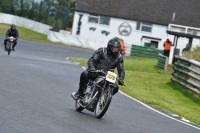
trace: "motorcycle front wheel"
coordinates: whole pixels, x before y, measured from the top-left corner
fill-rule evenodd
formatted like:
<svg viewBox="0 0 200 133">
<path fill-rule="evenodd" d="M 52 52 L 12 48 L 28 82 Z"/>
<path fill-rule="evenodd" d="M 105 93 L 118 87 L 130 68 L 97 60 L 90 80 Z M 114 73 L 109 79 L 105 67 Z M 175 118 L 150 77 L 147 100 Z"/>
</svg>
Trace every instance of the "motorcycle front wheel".
<svg viewBox="0 0 200 133">
<path fill-rule="evenodd" d="M 98 102 L 95 108 L 95 117 L 99 119 L 103 117 L 107 110 L 109 106 L 112 99 L 112 92 L 111 88 L 106 88 L 108 89 L 105 89 L 103 93 L 98 100 Z"/>
<path fill-rule="evenodd" d="M 11 49 L 11 43 L 6 44 L 8 45 L 8 55 L 10 55 Z"/>
</svg>

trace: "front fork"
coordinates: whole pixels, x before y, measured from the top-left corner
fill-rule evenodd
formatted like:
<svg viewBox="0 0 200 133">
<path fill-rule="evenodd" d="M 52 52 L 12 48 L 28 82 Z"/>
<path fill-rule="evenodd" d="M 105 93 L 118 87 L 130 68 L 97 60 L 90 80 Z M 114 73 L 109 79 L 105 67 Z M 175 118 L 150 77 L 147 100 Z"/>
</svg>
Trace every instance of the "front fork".
<svg viewBox="0 0 200 133">
<path fill-rule="evenodd" d="M 107 101 L 107 99 L 109 95 L 109 90 L 112 95 L 113 93 L 113 87 L 115 86 L 111 85 L 110 85 L 106 87 L 106 89 L 104 88 L 103 90 L 102 88 L 101 94 L 99 99 L 100 105 L 100 106 L 104 106 Z"/>
</svg>

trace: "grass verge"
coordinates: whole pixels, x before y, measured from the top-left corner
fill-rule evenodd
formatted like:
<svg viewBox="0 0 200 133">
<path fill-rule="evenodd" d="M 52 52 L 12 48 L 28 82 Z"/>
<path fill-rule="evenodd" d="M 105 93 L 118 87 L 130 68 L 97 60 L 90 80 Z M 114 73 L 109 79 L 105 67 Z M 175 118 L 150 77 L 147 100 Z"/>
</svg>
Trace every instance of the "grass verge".
<svg viewBox="0 0 200 133">
<path fill-rule="evenodd" d="M 19 39 L 24 40 L 36 42 L 41 43 L 55 45 L 68 47 L 75 48 L 79 48 L 81 47 L 67 45 L 65 44 L 52 42 L 47 40 L 47 35 L 42 34 L 28 29 L 22 27 L 16 26 L 17 29 L 19 33 Z M 8 29 L 10 28 L 10 24 L 8 24 L 0 23 L 0 36 L 5 37 L 5 35 Z M 90 49 L 84 48 L 80 48 L 83 49 L 88 50 Z"/>
<path fill-rule="evenodd" d="M 19 38 L 23 40 L 33 41 L 37 40 L 37 42 L 45 43 L 49 43 L 51 41 L 47 41 L 47 36 L 43 34 L 38 33 L 21 27 L 16 26 L 18 27 L 16 27 L 19 33 Z M 10 25 L 6 24 L 4 24 L 0 23 L 0 29 L 1 33 L 0 31 L 0 36 L 5 36 L 5 35 L 7 31 L 10 27 Z"/>
<path fill-rule="evenodd" d="M 121 88 L 121 92 L 122 91 L 131 96 L 147 104 L 154 105 L 156 108 L 166 112 L 166 111 L 170 112 L 169 111 L 179 115 L 193 122 L 200 124 L 200 99 L 197 98 L 183 89 L 177 84 L 171 81 L 171 73 L 166 71 L 158 70 L 156 67 L 157 59 L 151 59 L 135 57 L 130 57 L 131 59 L 124 61 L 126 74 L 125 82 L 126 86 Z M 20 39 L 37 42 L 58 45 L 67 46 L 60 43 L 54 43 L 47 40 L 47 36 L 21 27 L 17 27 L 20 34 Z M 5 34 L 10 25 L 0 23 L 0 36 L 5 36 Z M 87 66 L 87 59 L 80 58 L 72 59 L 72 61 L 76 62 L 80 62 L 81 66 Z"/>
<path fill-rule="evenodd" d="M 200 99 L 196 97 L 195 96 L 184 89 L 176 83 L 171 81 L 172 75 L 171 77 L 171 72 L 160 70 L 156 68 L 157 59 L 155 59 L 139 58 L 136 57 L 132 60 L 126 60 L 124 61 L 126 74 L 125 81 L 126 86 L 122 87 L 120 87 L 121 90 L 130 96 L 135 98 L 147 104 L 152 105 L 158 109 L 164 112 L 172 112 L 180 117 L 184 117 L 184 118 L 189 120 L 192 122 L 200 124 Z M 75 62 L 79 62 L 83 66 L 87 66 L 87 59 L 83 59 L 79 58 L 81 59 L 70 59 Z"/>
</svg>

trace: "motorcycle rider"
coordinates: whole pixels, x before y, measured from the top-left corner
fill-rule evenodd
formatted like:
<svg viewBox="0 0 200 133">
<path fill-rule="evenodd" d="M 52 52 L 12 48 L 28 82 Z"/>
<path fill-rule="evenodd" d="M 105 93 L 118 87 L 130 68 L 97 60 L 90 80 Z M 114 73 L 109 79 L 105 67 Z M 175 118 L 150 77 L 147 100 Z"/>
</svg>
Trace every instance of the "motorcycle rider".
<svg viewBox="0 0 200 133">
<path fill-rule="evenodd" d="M 123 58 L 120 53 L 121 47 L 120 41 L 116 38 L 114 38 L 110 40 L 107 45 L 107 48 L 100 48 L 97 50 L 95 52 L 92 57 L 88 60 L 88 69 L 82 72 L 80 76 L 79 88 L 77 92 L 74 92 L 70 95 L 76 100 L 77 100 L 79 96 L 83 96 L 84 94 L 85 88 L 90 78 L 91 79 L 95 79 L 96 77 L 95 73 L 92 73 L 92 71 L 98 70 L 102 70 L 107 71 L 110 69 L 115 69 L 117 66 L 118 74 L 118 78 L 119 76 L 118 83 L 120 85 L 124 85 L 124 80 L 123 82 L 125 75 Z M 113 95 L 118 92 L 118 87 L 116 84 L 116 86 L 113 90 Z"/>
<path fill-rule="evenodd" d="M 15 38 L 14 40 L 14 44 L 12 48 L 13 52 L 14 51 L 14 47 L 16 46 L 18 38 L 19 38 L 19 35 L 18 30 L 17 30 L 15 25 L 13 24 L 12 24 L 10 29 L 7 30 L 5 38 L 6 37 L 5 41 L 4 39 L 4 47 L 5 45 L 4 49 L 6 50 L 6 46 L 7 42 L 9 40 L 9 36 L 10 38 L 11 36 Z"/>
</svg>

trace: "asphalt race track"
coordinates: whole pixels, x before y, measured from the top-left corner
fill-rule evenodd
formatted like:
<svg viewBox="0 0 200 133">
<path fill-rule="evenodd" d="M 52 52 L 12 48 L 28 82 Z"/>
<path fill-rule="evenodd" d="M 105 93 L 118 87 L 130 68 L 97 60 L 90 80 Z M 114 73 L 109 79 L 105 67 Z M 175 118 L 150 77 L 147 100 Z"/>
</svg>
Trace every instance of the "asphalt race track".
<svg viewBox="0 0 200 133">
<path fill-rule="evenodd" d="M 15 50 L 15 52 L 11 52 L 11 55 L 7 55 L 3 47 L 3 38 L 0 38 L 0 119 L 0 133 L 200 133 L 200 128 L 188 125 L 184 123 L 169 118 L 146 107 L 134 100 L 118 92 L 113 98 L 110 106 L 107 112 L 102 119 L 96 119 L 93 114 L 94 113 L 85 110 L 81 113 L 75 111 L 74 105 L 74 101 L 71 97 L 70 94 L 78 89 L 79 79 L 80 74 L 83 70 L 81 66 L 77 65 L 66 60 L 67 57 L 71 57 L 88 58 L 92 56 L 93 51 L 77 48 L 66 47 L 43 44 L 19 40 Z"/>
</svg>

